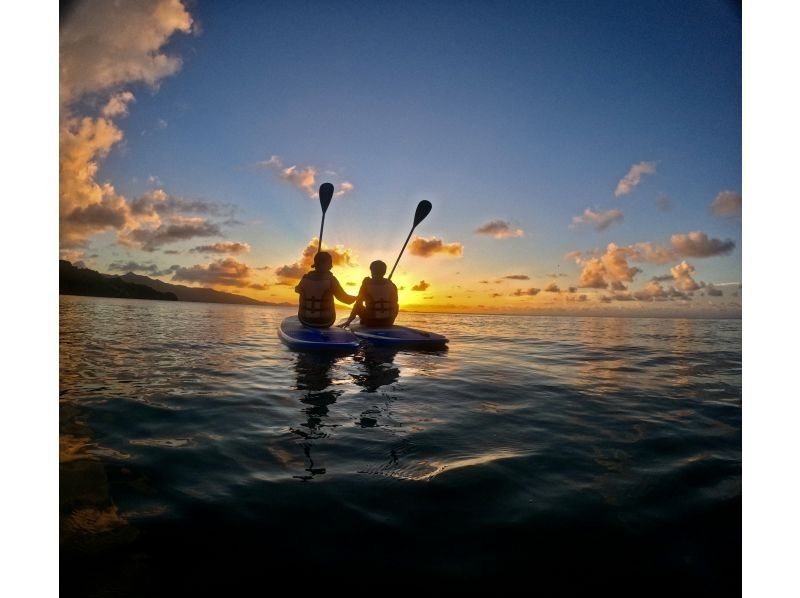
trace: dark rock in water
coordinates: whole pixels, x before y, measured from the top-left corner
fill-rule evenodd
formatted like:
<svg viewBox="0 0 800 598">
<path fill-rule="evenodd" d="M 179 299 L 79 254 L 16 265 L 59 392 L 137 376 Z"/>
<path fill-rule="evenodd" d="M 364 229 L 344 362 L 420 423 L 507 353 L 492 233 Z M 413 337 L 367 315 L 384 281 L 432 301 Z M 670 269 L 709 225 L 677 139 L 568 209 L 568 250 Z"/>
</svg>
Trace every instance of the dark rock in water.
<svg viewBox="0 0 800 598">
<path fill-rule="evenodd" d="M 127 282 L 117 277 L 104 275 L 96 271 L 85 268 L 77 268 L 67 260 L 59 260 L 59 294 L 104 297 L 177 301 L 178 297 L 173 292 L 160 292 L 146 285 Z"/>
</svg>

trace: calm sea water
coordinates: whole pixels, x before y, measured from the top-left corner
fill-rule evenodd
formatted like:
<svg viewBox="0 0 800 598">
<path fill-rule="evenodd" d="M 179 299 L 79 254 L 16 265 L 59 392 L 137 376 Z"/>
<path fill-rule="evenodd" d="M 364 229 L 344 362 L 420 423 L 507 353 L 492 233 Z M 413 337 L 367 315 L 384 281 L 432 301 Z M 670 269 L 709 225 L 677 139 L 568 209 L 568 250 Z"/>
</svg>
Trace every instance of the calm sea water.
<svg viewBox="0 0 800 598">
<path fill-rule="evenodd" d="M 228 595 L 265 594 L 286 583 L 300 592 L 322 591 L 343 584 L 355 591 L 519 587 L 546 595 L 609 588 L 619 594 L 645 595 L 667 589 L 715 594 L 739 590 L 741 569 L 741 321 L 403 314 L 398 322 L 442 333 L 451 338 L 449 350 L 435 352 L 389 351 L 366 347 L 347 357 L 289 352 L 276 337 L 276 327 L 291 309 L 62 296 L 60 302 L 61 590 L 83 595 L 187 595 L 212 591 Z"/>
</svg>

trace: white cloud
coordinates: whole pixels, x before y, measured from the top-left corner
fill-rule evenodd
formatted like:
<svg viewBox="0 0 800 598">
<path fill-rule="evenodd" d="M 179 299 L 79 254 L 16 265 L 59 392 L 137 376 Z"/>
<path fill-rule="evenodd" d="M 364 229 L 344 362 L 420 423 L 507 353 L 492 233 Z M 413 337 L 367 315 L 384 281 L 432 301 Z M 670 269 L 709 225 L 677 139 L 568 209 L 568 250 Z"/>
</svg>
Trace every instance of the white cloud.
<svg viewBox="0 0 800 598">
<path fill-rule="evenodd" d="M 617 197 L 631 193 L 639 184 L 643 176 L 647 174 L 654 174 L 656 171 L 656 164 L 653 162 L 640 162 L 640 163 L 632 165 L 629 171 L 619 182 L 614 193 Z"/>
<path fill-rule="evenodd" d="M 268 160 L 259 162 L 259 166 L 270 170 L 278 177 L 292 185 L 304 191 L 308 196 L 313 198 L 318 196 L 319 187 L 317 177 L 319 170 L 317 167 L 309 165 L 303 166 L 294 165 L 286 167 L 279 156 L 274 155 Z M 335 185 L 334 197 L 341 197 L 354 190 L 354 184 L 348 181 L 341 181 Z M 336 175 L 336 173 L 329 171 L 325 171 L 326 175 Z"/>
<path fill-rule="evenodd" d="M 520 237 L 524 236 L 524 231 L 519 228 L 515 228 L 509 221 L 499 220 L 493 220 L 481 226 L 475 230 L 475 234 L 491 236 L 496 239 L 500 239 Z"/>
<path fill-rule="evenodd" d="M 574 227 L 583 224 L 589 224 L 599 231 L 606 230 L 613 222 L 623 221 L 623 212 L 617 209 L 609 210 L 605 212 L 595 212 L 587 207 L 582 215 L 573 217 L 570 227 Z"/>
<path fill-rule="evenodd" d="M 716 197 L 711 206 L 711 210 L 714 215 L 721 217 L 741 217 L 742 211 L 742 197 L 740 193 L 729 191 L 721 191 Z"/>
</svg>

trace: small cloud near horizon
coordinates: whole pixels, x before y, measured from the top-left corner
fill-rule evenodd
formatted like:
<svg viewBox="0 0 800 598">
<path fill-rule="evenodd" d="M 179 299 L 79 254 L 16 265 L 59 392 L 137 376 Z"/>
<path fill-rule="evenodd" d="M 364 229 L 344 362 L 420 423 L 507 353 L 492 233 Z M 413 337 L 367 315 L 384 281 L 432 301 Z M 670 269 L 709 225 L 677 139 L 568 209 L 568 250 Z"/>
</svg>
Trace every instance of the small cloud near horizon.
<svg viewBox="0 0 800 598">
<path fill-rule="evenodd" d="M 529 288 L 526 290 L 520 289 L 514 290 L 513 296 L 536 296 L 542 290 L 538 288 Z"/>
<path fill-rule="evenodd" d="M 427 290 L 430 286 L 430 284 L 423 280 L 421 280 L 420 283 L 416 284 L 417 285 L 412 286 L 411 290 L 414 291 L 423 291 Z"/>
</svg>

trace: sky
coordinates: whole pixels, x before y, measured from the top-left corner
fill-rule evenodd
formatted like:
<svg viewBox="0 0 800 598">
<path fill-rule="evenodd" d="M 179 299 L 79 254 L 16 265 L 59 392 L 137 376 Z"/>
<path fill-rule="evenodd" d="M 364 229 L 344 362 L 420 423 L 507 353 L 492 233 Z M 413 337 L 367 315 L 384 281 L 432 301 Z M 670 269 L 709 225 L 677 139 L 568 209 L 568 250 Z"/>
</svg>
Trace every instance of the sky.
<svg viewBox="0 0 800 598">
<path fill-rule="evenodd" d="M 434 210 L 415 232 L 393 278 L 400 288 L 401 308 L 425 311 L 720 316 L 741 315 L 741 18 L 736 4 L 721 2 L 583 2 L 293 3 L 154 0 L 126 3 L 85 0 L 68 4 L 60 24 L 60 256 L 107 273 L 137 272 L 179 284 L 207 286 L 272 302 L 296 302 L 295 285 L 314 255 L 321 214 L 316 193 L 321 182 L 332 182 L 338 193 L 326 216 L 324 243 L 334 255 L 334 273 L 353 295 L 373 259 L 392 265 L 409 232 L 417 202 L 431 200 Z"/>
</svg>

